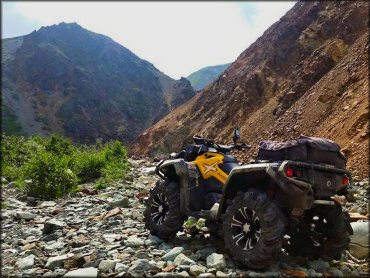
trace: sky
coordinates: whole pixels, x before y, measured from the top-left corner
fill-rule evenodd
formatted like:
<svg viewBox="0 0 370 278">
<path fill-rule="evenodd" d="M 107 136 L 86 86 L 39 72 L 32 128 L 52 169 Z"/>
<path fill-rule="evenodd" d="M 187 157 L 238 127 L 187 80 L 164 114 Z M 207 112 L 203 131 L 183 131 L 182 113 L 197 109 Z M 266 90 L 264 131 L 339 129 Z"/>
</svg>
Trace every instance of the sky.
<svg viewBox="0 0 370 278">
<path fill-rule="evenodd" d="M 2 1 L 2 38 L 14 37 L 28 34 L 42 27 L 64 22 L 68 23 L 75 22 L 88 30 L 108 36 L 132 51 L 141 58 L 150 62 L 161 71 L 175 79 L 188 75 L 206 66 L 218 65 L 232 62 L 270 26 L 277 21 L 296 3 L 295 1 L 271 2 L 230 2 L 196 2 L 192 1 L 186 2 L 116 2 L 86 2 L 44 2 L 10 2 Z"/>
</svg>

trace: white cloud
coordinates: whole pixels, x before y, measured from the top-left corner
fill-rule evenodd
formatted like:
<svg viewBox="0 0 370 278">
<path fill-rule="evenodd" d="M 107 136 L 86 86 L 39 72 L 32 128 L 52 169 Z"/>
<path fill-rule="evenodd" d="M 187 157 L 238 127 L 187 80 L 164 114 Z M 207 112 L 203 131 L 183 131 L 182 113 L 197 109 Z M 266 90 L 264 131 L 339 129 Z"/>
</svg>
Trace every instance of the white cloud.
<svg viewBox="0 0 370 278">
<path fill-rule="evenodd" d="M 109 36 L 129 49 L 142 58 L 152 63 L 159 69 L 173 78 L 185 76 L 205 66 L 221 64 L 234 61 L 240 53 L 246 49 L 266 28 L 281 17 L 294 3 L 289 2 L 277 3 L 273 2 L 253 3 L 256 12 L 250 21 L 245 20 L 246 15 L 241 13 L 240 2 L 14 2 L 14 6 L 22 15 L 30 20 L 38 21 L 41 26 L 56 24 L 62 21 L 67 22 L 76 22 L 86 29 Z"/>
</svg>

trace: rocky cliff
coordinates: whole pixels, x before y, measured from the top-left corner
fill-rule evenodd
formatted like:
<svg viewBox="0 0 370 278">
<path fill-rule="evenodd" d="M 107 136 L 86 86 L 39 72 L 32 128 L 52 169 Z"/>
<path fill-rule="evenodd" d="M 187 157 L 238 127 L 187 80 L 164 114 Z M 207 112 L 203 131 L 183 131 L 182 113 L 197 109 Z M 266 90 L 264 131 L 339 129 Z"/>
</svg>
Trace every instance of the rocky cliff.
<svg viewBox="0 0 370 278">
<path fill-rule="evenodd" d="M 2 66 L 3 70 L 2 81 L 2 130 L 8 133 L 38 134 L 45 135 L 57 133 L 70 137 L 77 143 L 95 142 L 95 138 L 119 138 L 126 142 L 131 142 L 138 134 L 194 95 L 190 82 L 185 79 L 175 81 L 158 70 L 150 63 L 141 59 L 129 50 L 108 37 L 91 32 L 74 23 L 70 24 L 63 23 L 42 28 L 25 36 L 2 40 Z"/>
<path fill-rule="evenodd" d="M 225 143 L 230 142 L 233 126 L 239 126 L 243 137 L 255 147 L 245 154 L 238 154 L 242 161 L 247 161 L 255 155 L 259 141 L 265 139 L 284 140 L 301 134 L 324 137 L 337 141 L 342 147 L 349 160 L 347 165 L 356 175 L 367 176 L 368 166 L 368 77 L 368 18 L 369 6 L 367 2 L 351 1 L 340 2 L 299 2 L 278 21 L 274 24 L 254 43 L 240 55 L 216 81 L 185 104 L 179 107 L 141 135 L 133 148 L 132 153 L 138 155 L 154 155 L 177 150 L 196 133 Z"/>
</svg>

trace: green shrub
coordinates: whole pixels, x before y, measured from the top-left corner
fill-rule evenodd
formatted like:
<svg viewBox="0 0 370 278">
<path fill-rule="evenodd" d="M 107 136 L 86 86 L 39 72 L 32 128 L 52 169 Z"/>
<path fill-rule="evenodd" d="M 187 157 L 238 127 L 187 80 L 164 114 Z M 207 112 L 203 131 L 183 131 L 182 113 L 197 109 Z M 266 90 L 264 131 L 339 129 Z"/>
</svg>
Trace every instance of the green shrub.
<svg viewBox="0 0 370 278">
<path fill-rule="evenodd" d="M 111 180 L 104 177 L 103 177 L 99 179 L 95 182 L 94 187 L 94 188 L 98 190 L 100 189 L 104 189 L 108 187 L 111 183 L 112 182 Z"/>
<path fill-rule="evenodd" d="M 102 150 L 105 155 L 107 162 L 106 166 L 103 170 L 103 176 L 108 179 L 115 180 L 124 178 L 126 172 L 128 168 L 127 156 L 127 152 L 120 141 L 114 141 L 109 143 L 105 144 Z"/>
<path fill-rule="evenodd" d="M 84 152 L 76 154 L 76 155 L 73 161 L 73 167 L 80 182 L 83 183 L 90 182 L 102 177 L 104 168 L 106 164 L 106 161 L 103 155 L 93 152 Z"/>
<path fill-rule="evenodd" d="M 113 141 L 106 143 L 103 147 L 103 151 L 107 160 L 109 161 L 122 162 L 126 162 L 127 160 L 127 152 L 125 148 L 123 146 L 121 142 L 116 140 L 117 141 Z"/>
<path fill-rule="evenodd" d="M 55 134 L 52 135 L 52 136 L 48 138 L 45 142 L 45 150 L 49 152 L 59 156 L 62 155 L 72 155 L 76 150 L 76 149 L 73 145 L 70 139 L 64 138 L 59 135 Z"/>
<path fill-rule="evenodd" d="M 32 139 L 27 139 L 22 136 L 8 136 L 2 135 L 1 150 L 1 167 L 2 171 L 1 175 L 10 180 L 17 180 L 20 176 L 23 165 L 27 163 L 32 157 L 37 156 L 37 154 L 42 147 L 38 142 Z"/>
<path fill-rule="evenodd" d="M 49 199 L 62 196 L 67 193 L 75 190 L 78 184 L 89 182 L 96 182 L 96 188 L 104 188 L 115 180 L 123 178 L 128 168 L 127 153 L 121 142 L 117 141 L 112 141 L 104 144 L 98 140 L 96 145 L 83 145 L 76 148 L 70 140 L 57 135 L 53 135 L 47 139 L 35 136 L 35 137 L 26 138 L 18 136 L 7 136 L 3 135 L 1 149 L 1 164 L 2 174 L 7 180 L 14 181 L 31 196 Z"/>
<path fill-rule="evenodd" d="M 28 195 L 45 199 L 50 199 L 63 196 L 77 186 L 77 177 L 68 167 L 70 158 L 66 156 L 58 158 L 52 153 L 44 151 L 46 152 L 40 152 L 38 156 L 33 158 L 23 167 L 21 184 Z"/>
</svg>

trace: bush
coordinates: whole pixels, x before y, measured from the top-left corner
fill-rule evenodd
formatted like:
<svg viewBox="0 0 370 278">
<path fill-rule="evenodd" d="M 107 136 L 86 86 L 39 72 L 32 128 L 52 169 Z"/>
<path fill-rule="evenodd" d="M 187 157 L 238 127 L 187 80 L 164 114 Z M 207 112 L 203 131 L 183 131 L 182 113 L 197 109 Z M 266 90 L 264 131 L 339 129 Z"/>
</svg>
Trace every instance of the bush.
<svg viewBox="0 0 370 278">
<path fill-rule="evenodd" d="M 63 196 L 65 194 L 74 190 L 78 184 L 89 182 L 96 182 L 96 187 L 102 188 L 116 180 L 124 177 L 128 168 L 127 153 L 122 143 L 118 141 L 114 141 L 104 144 L 98 140 L 97 145 L 75 147 L 70 140 L 57 135 L 53 135 L 47 139 L 43 139 L 40 137 L 32 137 L 27 139 L 19 136 L 7 136 L 3 135 L 1 149 L 1 163 L 2 175 L 9 180 L 14 181 L 31 196 L 47 199 Z"/>
<path fill-rule="evenodd" d="M 42 147 L 38 142 L 37 144 L 38 137 L 34 137 L 33 139 L 27 139 L 22 136 L 7 136 L 3 135 L 1 145 L 1 167 L 2 171 L 1 175 L 9 180 L 16 180 L 20 177 L 22 168 L 32 157 L 37 156 L 37 154 Z"/>
<path fill-rule="evenodd" d="M 66 156 L 57 159 L 54 154 L 49 152 L 44 151 L 39 153 L 38 157 L 32 158 L 23 168 L 21 185 L 25 190 L 29 196 L 38 197 L 44 199 L 50 199 L 63 196 L 77 186 L 77 177 L 68 166 L 70 158 Z"/>
<path fill-rule="evenodd" d="M 75 170 L 76 174 L 79 179 L 79 182 L 84 183 L 93 181 L 103 176 L 103 170 L 106 164 L 105 158 L 101 154 L 92 152 L 83 152 L 77 154 L 74 159 L 73 163 L 73 167 Z"/>
<path fill-rule="evenodd" d="M 76 149 L 73 145 L 70 139 L 64 138 L 58 135 L 54 134 L 52 136 L 45 141 L 45 150 L 51 153 L 59 156 L 68 155 L 72 155 L 76 150 Z"/>
</svg>

